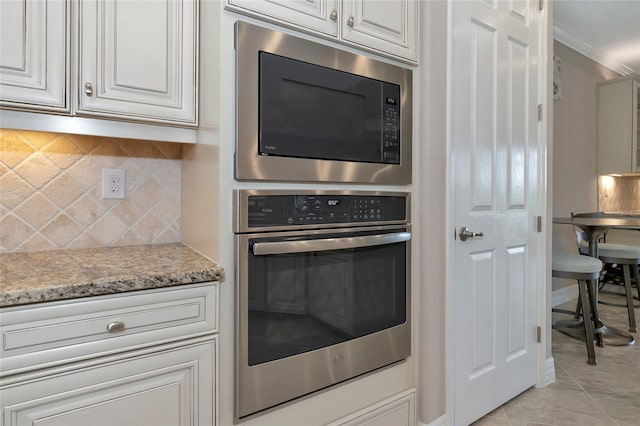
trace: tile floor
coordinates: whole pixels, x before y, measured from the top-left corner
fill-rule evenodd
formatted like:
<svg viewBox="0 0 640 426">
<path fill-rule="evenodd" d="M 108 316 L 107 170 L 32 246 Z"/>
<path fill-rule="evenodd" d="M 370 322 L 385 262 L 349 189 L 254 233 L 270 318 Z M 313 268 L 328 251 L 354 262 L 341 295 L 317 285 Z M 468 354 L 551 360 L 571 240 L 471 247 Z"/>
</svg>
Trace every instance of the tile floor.
<svg viewBox="0 0 640 426">
<path fill-rule="evenodd" d="M 640 425 L 640 333 L 633 333 L 638 342 L 630 346 L 608 346 L 601 348 L 596 346 L 597 366 L 587 365 L 585 343 L 553 330 L 552 341 L 552 352 L 555 362 L 556 382 L 544 388 L 532 388 L 510 401 L 473 424 L 473 426 L 554 426 L 577 425 L 581 426 Z M 608 326 L 613 326 L 624 330 L 628 329 L 626 308 L 599 304 L 600 316 Z M 554 320 L 570 318 L 570 316 L 553 313 Z M 636 320 L 640 321 L 640 308 L 636 308 Z M 566 303 L 568 309 L 575 307 L 575 302 Z M 610 296 L 600 296 L 603 301 Z"/>
</svg>

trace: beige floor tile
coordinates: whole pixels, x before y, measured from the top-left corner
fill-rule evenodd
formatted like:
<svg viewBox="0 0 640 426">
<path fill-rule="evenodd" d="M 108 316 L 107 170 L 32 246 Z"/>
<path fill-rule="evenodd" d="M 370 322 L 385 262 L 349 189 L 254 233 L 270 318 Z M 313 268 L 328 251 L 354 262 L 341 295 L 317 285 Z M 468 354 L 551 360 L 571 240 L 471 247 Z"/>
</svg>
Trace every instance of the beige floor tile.
<svg viewBox="0 0 640 426">
<path fill-rule="evenodd" d="M 586 343 L 552 330 L 552 352 L 555 362 L 556 382 L 544 388 L 532 388 L 492 412 L 473 424 L 483 426 L 563 426 L 567 425 L 622 426 L 640 426 L 640 333 L 631 333 L 638 341 L 633 345 L 596 347 L 597 366 L 587 364 Z M 607 326 L 619 328 L 626 331 L 628 327 L 627 308 L 599 304 L 599 315 Z M 561 319 L 571 319 L 570 315 L 553 313 L 553 322 Z M 575 309 L 575 300 L 562 305 L 563 309 Z M 636 320 L 640 325 L 640 308 L 636 308 Z"/>
</svg>

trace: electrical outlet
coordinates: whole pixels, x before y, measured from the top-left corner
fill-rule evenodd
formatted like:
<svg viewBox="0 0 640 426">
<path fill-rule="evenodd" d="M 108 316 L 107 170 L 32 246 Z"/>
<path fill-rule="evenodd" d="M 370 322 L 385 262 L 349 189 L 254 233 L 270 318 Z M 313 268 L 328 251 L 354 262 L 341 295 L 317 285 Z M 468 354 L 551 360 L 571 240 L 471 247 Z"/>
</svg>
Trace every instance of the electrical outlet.
<svg viewBox="0 0 640 426">
<path fill-rule="evenodd" d="M 126 187 L 125 172 L 123 169 L 103 169 L 103 175 L 102 198 L 105 199 L 125 199 L 125 185 Z"/>
</svg>

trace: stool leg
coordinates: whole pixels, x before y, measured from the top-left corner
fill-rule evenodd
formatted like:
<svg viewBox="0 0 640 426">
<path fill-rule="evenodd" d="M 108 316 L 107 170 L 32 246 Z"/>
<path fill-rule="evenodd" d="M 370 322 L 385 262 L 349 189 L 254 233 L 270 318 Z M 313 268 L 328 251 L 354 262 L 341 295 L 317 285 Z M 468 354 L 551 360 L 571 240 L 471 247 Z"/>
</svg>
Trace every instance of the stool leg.
<svg viewBox="0 0 640 426">
<path fill-rule="evenodd" d="M 596 359 L 594 343 L 594 339 L 593 324 L 591 312 L 591 298 L 589 292 L 587 281 L 578 281 L 580 299 L 584 302 L 582 303 L 583 315 L 583 321 L 585 336 L 588 358 L 588 364 L 592 365 L 596 365 Z"/>
<path fill-rule="evenodd" d="M 603 323 L 599 319 L 597 292 L 598 280 L 587 280 L 585 282 L 588 295 L 587 302 L 590 308 L 591 316 L 589 316 L 583 311 L 583 319 L 585 322 L 589 318 L 594 328 L 601 329 Z M 599 331 L 595 333 L 595 337 L 597 345 L 601 347 L 605 346 L 603 337 L 602 333 Z M 585 304 L 583 301 L 583 308 Z"/>
<path fill-rule="evenodd" d="M 631 283 L 630 270 L 630 265 L 622 265 L 624 276 L 625 291 L 626 297 L 628 314 L 629 326 L 629 331 L 633 332 L 637 332 L 635 315 L 634 308 L 634 302 Z"/>
</svg>

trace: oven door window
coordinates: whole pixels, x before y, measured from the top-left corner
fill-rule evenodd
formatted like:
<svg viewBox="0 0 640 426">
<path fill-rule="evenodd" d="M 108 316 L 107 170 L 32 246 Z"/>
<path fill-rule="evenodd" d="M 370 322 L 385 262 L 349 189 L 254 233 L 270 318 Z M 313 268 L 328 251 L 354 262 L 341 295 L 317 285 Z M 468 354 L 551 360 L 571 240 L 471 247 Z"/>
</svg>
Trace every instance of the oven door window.
<svg viewBox="0 0 640 426">
<path fill-rule="evenodd" d="M 243 302 L 248 304 L 248 355 L 249 365 L 255 365 L 295 355 L 340 343 L 401 324 L 406 321 L 406 263 L 407 247 L 405 242 L 359 248 L 297 253 L 254 255 L 250 249 L 253 244 L 267 239 L 253 239 L 249 245 L 249 261 L 248 300 Z"/>
</svg>

